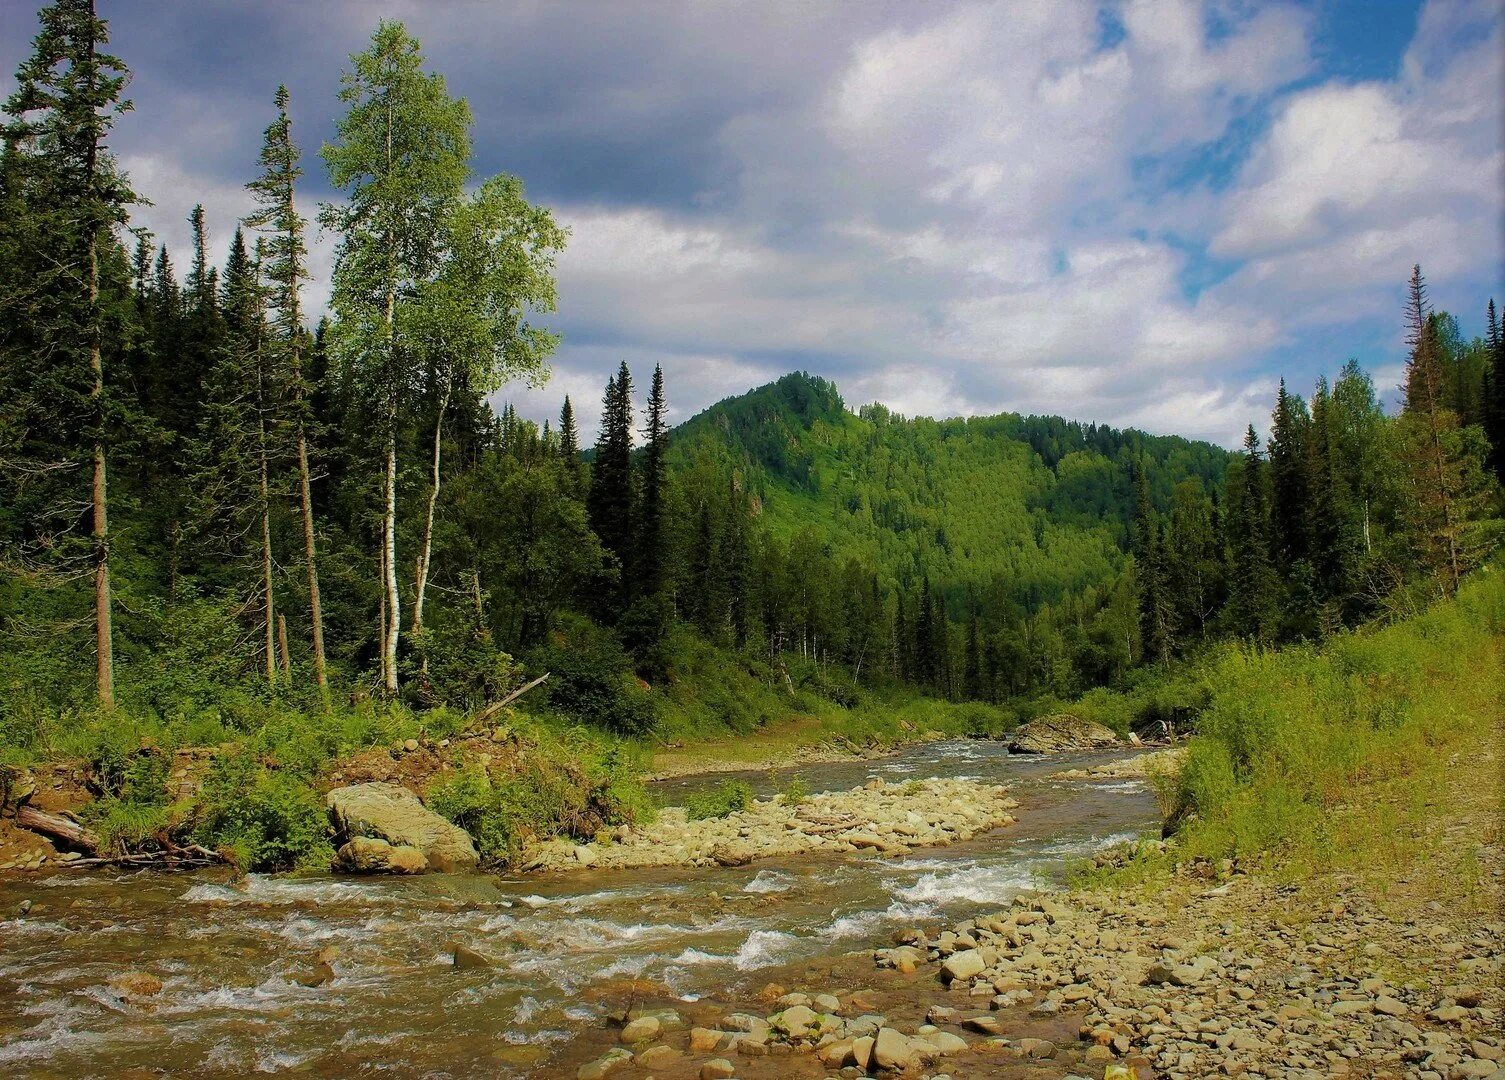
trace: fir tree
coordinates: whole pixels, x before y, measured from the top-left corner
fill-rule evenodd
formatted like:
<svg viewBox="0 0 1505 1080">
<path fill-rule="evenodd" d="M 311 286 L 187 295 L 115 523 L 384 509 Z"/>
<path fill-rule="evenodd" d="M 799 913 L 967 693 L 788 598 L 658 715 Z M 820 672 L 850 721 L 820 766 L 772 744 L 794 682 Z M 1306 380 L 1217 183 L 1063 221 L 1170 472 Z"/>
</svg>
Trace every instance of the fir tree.
<svg viewBox="0 0 1505 1080">
<path fill-rule="evenodd" d="M 606 550 L 616 557 L 621 573 L 618 594 L 614 601 L 618 609 L 630 590 L 634 564 L 632 545 L 632 528 L 635 504 L 631 468 L 632 432 L 631 375 L 624 361 L 615 376 L 609 378 L 603 401 L 601 425 L 591 471 L 588 504 L 591 525 Z"/>
<path fill-rule="evenodd" d="M 279 406 L 292 428 L 297 474 L 296 478 L 310 619 L 313 674 L 316 686 L 322 691 L 328 688 L 308 433 L 310 417 L 307 385 L 303 357 L 307 337 L 302 322 L 301 291 L 306 279 L 305 223 L 296 206 L 295 187 L 302 174 L 299 149 L 293 141 L 287 87 L 279 85 L 273 99 L 278 116 L 266 130 L 260 158 L 262 175 L 247 185 L 260 207 L 246 223 L 267 233 L 265 274 L 271 286 L 270 301 L 277 318 L 273 329 L 282 359 L 283 386 L 279 387 Z"/>
<path fill-rule="evenodd" d="M 23 148 L 18 168 L 35 239 L 45 244 L 51 257 L 39 265 L 31 316 L 58 345 L 51 388 L 60 394 L 59 404 L 81 422 L 70 456 L 87 461 L 90 478 L 91 560 L 93 565 L 97 700 L 106 710 L 115 704 L 107 463 L 111 434 L 111 404 L 105 368 L 105 309 L 101 297 L 101 265 L 115 250 L 113 230 L 127 222 L 127 207 L 137 201 L 104 144 L 115 118 L 132 107 L 121 95 L 130 74 L 121 60 L 100 50 L 109 42 L 107 23 L 97 17 L 93 0 L 56 0 L 38 13 L 40 27 L 30 55 L 15 74 L 16 88 L 4 108 L 12 119 L 6 130 L 6 144 Z M 81 387 L 87 403 L 76 401 Z"/>
<path fill-rule="evenodd" d="M 1228 520 L 1229 546 L 1229 583 L 1228 618 L 1232 632 L 1249 640 L 1264 641 L 1269 640 L 1275 604 L 1276 579 L 1270 561 L 1268 484 L 1257 435 L 1251 425 L 1247 431 L 1237 474 L 1229 476 L 1231 492 Z"/>
</svg>

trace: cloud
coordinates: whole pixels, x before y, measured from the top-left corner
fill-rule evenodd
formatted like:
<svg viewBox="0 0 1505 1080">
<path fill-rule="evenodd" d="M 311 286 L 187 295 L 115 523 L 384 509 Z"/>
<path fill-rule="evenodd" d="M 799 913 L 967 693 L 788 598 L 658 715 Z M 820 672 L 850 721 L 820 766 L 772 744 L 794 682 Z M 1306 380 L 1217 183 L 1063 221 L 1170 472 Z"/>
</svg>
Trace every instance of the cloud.
<svg viewBox="0 0 1505 1080">
<path fill-rule="evenodd" d="M 139 72 L 113 143 L 153 206 L 136 215 L 186 259 L 187 210 L 204 201 L 218 252 L 241 214 L 275 84 L 288 82 L 308 173 L 303 208 L 331 197 L 315 151 L 332 133 L 339 66 L 381 16 L 403 18 L 476 117 L 476 171 L 514 171 L 573 231 L 558 268 L 562 346 L 548 387 L 500 393 L 537 420 L 554 416 L 568 391 L 589 440 L 604 380 L 625 359 L 641 382 L 661 363 L 675 419 L 797 367 L 836 379 L 849 402 L 880 398 L 906 414 L 1044 411 L 1237 442 L 1283 372 L 1296 384 L 1354 352 L 1380 368 L 1398 359 L 1398 296 L 1412 261 L 1425 265 L 1439 303 L 1465 314 L 1504 283 L 1505 160 L 1502 17 L 1496 0 L 1431 0 L 1419 10 L 1406 52 L 1349 65 L 1370 39 L 1323 6 L 1217 0 L 1134 0 L 734 5 L 679 3 L 452 5 L 352 0 L 306 5 L 174 5 L 114 0 L 114 47 Z M 27 5 L 0 6 L 0 63 L 12 69 L 34 27 Z M 313 307 L 324 301 L 334 241 L 315 233 Z M 1360 69 L 1389 76 L 1357 80 L 1337 72 Z"/>
</svg>

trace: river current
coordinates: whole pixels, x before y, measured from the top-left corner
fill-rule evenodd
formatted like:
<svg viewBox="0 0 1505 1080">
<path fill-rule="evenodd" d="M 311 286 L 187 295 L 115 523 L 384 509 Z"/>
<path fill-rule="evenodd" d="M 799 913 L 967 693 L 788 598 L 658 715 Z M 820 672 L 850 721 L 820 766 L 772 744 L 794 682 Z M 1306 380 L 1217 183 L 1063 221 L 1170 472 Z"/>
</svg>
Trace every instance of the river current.
<svg viewBox="0 0 1505 1080">
<path fill-rule="evenodd" d="M 817 765 L 744 777 L 761 793 L 777 790 L 796 772 L 810 791 L 847 789 L 866 781 L 948 776 L 1007 783 L 1020 803 L 1017 824 L 951 847 L 923 849 L 901 858 L 811 856 L 734 868 L 676 869 L 544 877 L 471 875 L 373 879 L 249 877 L 235 883 L 218 874 L 68 872 L 0 882 L 0 1074 L 26 1076 L 237 1076 L 288 1071 L 319 1076 L 470 1077 L 543 1073 L 581 1032 L 600 1030 L 609 1014 L 640 994 L 687 1002 L 748 992 L 783 966 L 886 945 L 895 928 L 957 919 L 1005 904 L 1021 890 L 1051 885 L 1074 858 L 1153 829 L 1159 821 L 1151 792 L 1140 781 L 1051 780 L 1050 774 L 1115 755 L 1009 756 L 1000 742 L 953 741 L 917 747 L 884 759 Z M 133 999 L 109 984 L 127 971 L 161 978 L 161 992 Z M 492 969 L 457 970 L 450 956 L 456 940 L 498 958 Z M 670 780 L 655 786 L 670 801 L 727 776 Z M 334 979 L 312 986 L 317 954 L 332 945 Z"/>
</svg>

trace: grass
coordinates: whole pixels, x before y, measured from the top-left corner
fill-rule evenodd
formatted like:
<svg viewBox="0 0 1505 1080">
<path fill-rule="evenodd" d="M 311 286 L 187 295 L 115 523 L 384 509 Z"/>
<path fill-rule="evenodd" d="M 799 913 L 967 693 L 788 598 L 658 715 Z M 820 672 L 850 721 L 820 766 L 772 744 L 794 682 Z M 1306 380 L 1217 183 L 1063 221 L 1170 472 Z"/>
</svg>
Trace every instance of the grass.
<svg viewBox="0 0 1505 1080">
<path fill-rule="evenodd" d="M 702 820 L 722 818 L 746 809 L 753 802 L 753 792 L 747 783 L 737 780 L 728 780 L 713 790 L 690 795 L 685 804 L 686 816 L 691 820 Z"/>
<path fill-rule="evenodd" d="M 1383 878 L 1415 864 L 1435 842 L 1429 822 L 1459 763 L 1494 737 L 1505 720 L 1505 573 L 1486 569 L 1467 582 L 1457 597 L 1398 623 L 1361 629 L 1329 639 L 1323 646 L 1265 650 L 1230 646 L 1208 659 L 1201 678 L 1210 691 L 1181 772 L 1161 790 L 1177 842 L 1168 854 L 1143 854 L 1118 873 L 1127 879 L 1159 878 L 1173 863 L 1239 861 L 1295 879 L 1326 873 L 1368 874 Z M 1467 881 L 1453 881 L 1446 888 L 1467 887 Z"/>
</svg>

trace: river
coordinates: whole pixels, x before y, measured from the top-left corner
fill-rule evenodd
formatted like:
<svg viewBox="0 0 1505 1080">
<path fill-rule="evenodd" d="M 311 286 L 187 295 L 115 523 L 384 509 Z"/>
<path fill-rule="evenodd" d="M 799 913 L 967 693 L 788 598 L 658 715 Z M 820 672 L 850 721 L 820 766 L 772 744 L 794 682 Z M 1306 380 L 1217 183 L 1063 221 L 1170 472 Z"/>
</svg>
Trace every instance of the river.
<svg viewBox="0 0 1505 1080">
<path fill-rule="evenodd" d="M 214 1077 L 290 1071 L 320 1076 L 467 1077 L 548 1074 L 578 1037 L 604 1028 L 607 1014 L 644 995 L 688 1003 L 743 996 L 788 966 L 885 944 L 896 927 L 958 919 L 1008 902 L 1018 891 L 1056 881 L 1065 864 L 1111 842 L 1144 833 L 1159 822 L 1154 799 L 1141 781 L 1051 781 L 1050 774 L 1114 754 L 1010 757 L 1000 742 L 953 741 L 914 747 L 892 757 L 817 765 L 744 777 L 762 793 L 778 789 L 796 772 L 810 791 L 848 789 L 866 780 L 956 776 L 1010 784 L 1021 804 L 1017 824 L 951 847 L 920 850 L 901 858 L 814 856 L 735 868 L 679 869 L 547 877 L 470 875 L 372 879 L 249 877 L 237 883 L 220 874 L 60 872 L 0 882 L 0 1073 L 41 1077 L 184 1075 Z M 163 980 L 160 993 L 125 999 L 108 984 L 124 972 L 146 972 Z M 450 958 L 456 940 L 500 958 L 493 969 L 456 970 Z M 334 979 L 305 986 L 319 951 L 333 945 Z M 672 798 L 727 777 L 667 780 L 655 787 Z"/>
</svg>

